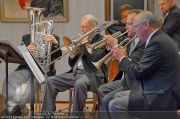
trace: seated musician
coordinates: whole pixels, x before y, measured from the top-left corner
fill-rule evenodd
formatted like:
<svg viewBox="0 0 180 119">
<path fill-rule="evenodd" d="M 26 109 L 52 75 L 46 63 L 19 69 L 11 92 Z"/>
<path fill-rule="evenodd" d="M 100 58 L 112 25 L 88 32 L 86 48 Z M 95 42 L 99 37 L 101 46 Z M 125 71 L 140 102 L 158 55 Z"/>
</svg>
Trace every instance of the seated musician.
<svg viewBox="0 0 180 119">
<path fill-rule="evenodd" d="M 32 78 L 34 79 L 29 68 L 26 64 L 20 64 L 17 69 L 12 72 L 8 77 L 8 114 L 13 115 L 23 115 L 28 113 L 28 110 L 26 106 L 26 102 L 28 101 L 30 93 L 30 79 Z M 36 49 L 35 43 L 31 42 L 30 35 L 31 34 L 25 34 L 22 39 L 23 43 L 27 46 L 27 48 L 30 52 L 34 52 Z M 53 36 L 51 35 L 47 35 L 45 39 L 46 40 L 52 43 L 52 51 L 57 50 L 55 49 L 59 48 L 59 37 L 55 35 Z M 56 74 L 56 69 L 55 71 L 54 62 L 51 66 L 50 64 L 50 70 L 47 74 L 49 75 L 47 76 L 52 76 Z M 61 56 L 62 53 L 61 50 L 58 50 L 58 51 L 51 55 L 51 60 L 56 59 L 56 58 Z M 3 94 L 5 95 L 6 93 L 5 88 L 6 90 L 5 83 L 6 83 L 4 80 L 3 85 Z M 55 36 L 55 39 L 54 37 Z"/>
<path fill-rule="evenodd" d="M 111 119 L 124 119 L 129 118 L 130 114 L 132 114 L 139 118 L 148 119 L 173 119 L 177 118 L 176 111 L 176 100 L 174 96 L 173 89 L 175 85 L 179 79 L 180 75 L 179 73 L 180 69 L 179 62 L 180 64 L 178 49 L 172 38 L 171 38 L 165 33 L 159 29 L 160 21 L 157 16 L 152 13 L 148 11 L 144 11 L 136 15 L 134 19 L 133 24 L 135 31 L 141 41 L 146 42 L 144 52 L 139 62 L 134 62 L 127 57 L 123 49 L 119 49 L 114 46 L 111 50 L 113 53 L 113 57 L 119 61 L 119 65 L 122 71 L 126 73 L 133 80 L 140 82 L 139 88 L 132 89 L 116 93 L 114 99 L 110 101 L 109 106 L 109 110 Z M 143 113 L 133 112 L 132 111 L 144 111 Z M 129 114 L 127 111 L 131 111 Z"/>
<path fill-rule="evenodd" d="M 124 4 L 120 6 L 119 6 L 118 10 L 119 20 L 117 21 L 118 23 L 112 25 L 107 28 L 108 33 L 112 35 L 113 34 L 120 31 L 121 33 L 125 33 L 126 31 L 126 27 L 125 29 L 126 25 L 127 17 L 129 13 L 129 12 L 132 8 L 132 6 L 128 4 Z M 119 71 L 118 68 L 118 64 L 115 60 L 113 61 L 112 61 L 109 67 L 109 80 L 120 80 L 122 76 L 123 72 Z M 127 38 L 127 34 L 125 34 L 120 37 L 118 37 L 118 43 L 122 42 L 123 40 Z"/>
<path fill-rule="evenodd" d="M 106 69 L 104 65 L 102 66 L 100 70 L 97 70 L 92 63 L 93 60 L 93 62 L 97 61 L 103 57 L 107 52 L 106 48 L 92 49 L 92 50 L 85 46 L 87 45 L 84 43 L 88 41 L 89 44 L 92 44 L 100 40 L 103 38 L 100 34 L 96 34 L 95 36 L 90 34 L 84 39 L 80 40 L 76 47 L 80 50 L 75 54 L 74 55 L 71 51 L 70 53 L 68 62 L 71 67 L 71 71 L 62 74 L 50 77 L 47 81 L 45 87 L 45 91 L 43 103 L 42 108 L 42 112 L 54 112 L 56 109 L 56 97 L 58 93 L 58 92 L 62 92 L 67 90 L 71 88 L 74 88 L 73 102 L 73 111 L 75 115 L 79 116 L 84 113 L 83 112 L 83 108 L 84 109 L 87 96 L 87 92 L 90 91 L 96 92 L 98 87 L 106 81 Z M 94 16 L 90 15 L 86 15 L 81 19 L 80 24 L 81 31 L 83 34 L 92 30 L 98 24 L 96 19 Z"/>
<path fill-rule="evenodd" d="M 132 89 L 138 87 L 139 83 L 139 82 L 131 80 L 129 79 L 132 77 L 130 77 L 125 73 L 121 80 L 117 80 L 106 84 L 101 85 L 98 89 L 99 99 L 99 118 L 101 119 L 106 118 L 106 119 L 110 118 L 108 112 L 109 111 L 108 106 L 109 102 L 112 100 L 116 93 L 121 91 L 126 90 Z M 128 57 L 134 62 L 138 62 L 140 59 L 143 53 L 144 47 L 145 44 L 137 38 L 127 47 L 127 49 Z M 133 38 L 135 35 L 134 29 L 132 24 L 135 17 L 137 15 L 141 12 L 141 10 L 137 10 L 133 9 L 135 10 L 130 10 L 127 17 L 126 28 L 128 32 L 128 37 Z M 117 46 L 118 42 L 117 39 L 112 38 L 111 36 L 107 36 L 106 40 L 106 44 L 107 46 L 113 48 L 111 47 Z"/>
</svg>

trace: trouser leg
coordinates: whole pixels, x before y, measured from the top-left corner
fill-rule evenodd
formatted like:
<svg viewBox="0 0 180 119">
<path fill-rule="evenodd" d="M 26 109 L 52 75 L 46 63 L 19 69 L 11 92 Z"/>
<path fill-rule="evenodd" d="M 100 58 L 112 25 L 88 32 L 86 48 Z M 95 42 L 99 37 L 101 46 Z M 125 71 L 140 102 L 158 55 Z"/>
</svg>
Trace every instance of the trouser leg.
<svg viewBox="0 0 180 119">
<path fill-rule="evenodd" d="M 117 81 L 116 81 L 102 85 L 98 88 L 99 102 L 98 109 L 99 107 L 99 119 L 109 119 L 110 117 L 109 113 L 107 112 L 109 111 L 108 106 L 109 102 L 113 99 L 116 93 L 123 90 L 120 85 L 121 85 L 121 81 L 119 80 Z"/>
<path fill-rule="evenodd" d="M 51 77 L 46 81 L 45 88 L 44 98 L 43 102 L 42 109 L 43 112 L 47 111 L 48 112 L 55 111 L 56 107 L 55 105 L 56 97 L 58 92 L 62 92 L 74 86 L 74 84 L 76 80 L 76 79 L 73 75 L 73 73 L 65 73 L 58 76 L 55 76 Z"/>
<path fill-rule="evenodd" d="M 111 119 L 118 119 L 116 118 L 121 119 L 127 119 L 129 118 L 128 111 L 127 113 L 128 109 L 129 96 L 130 92 L 129 90 L 127 91 L 123 91 L 116 94 L 115 99 L 112 100 L 109 104 L 109 108 Z"/>
<path fill-rule="evenodd" d="M 73 111 L 76 112 L 83 111 L 83 109 L 84 109 L 87 96 L 87 93 L 90 88 L 90 83 L 88 77 L 84 74 L 79 74 L 78 79 L 75 83 L 74 88 L 73 104 Z"/>
</svg>

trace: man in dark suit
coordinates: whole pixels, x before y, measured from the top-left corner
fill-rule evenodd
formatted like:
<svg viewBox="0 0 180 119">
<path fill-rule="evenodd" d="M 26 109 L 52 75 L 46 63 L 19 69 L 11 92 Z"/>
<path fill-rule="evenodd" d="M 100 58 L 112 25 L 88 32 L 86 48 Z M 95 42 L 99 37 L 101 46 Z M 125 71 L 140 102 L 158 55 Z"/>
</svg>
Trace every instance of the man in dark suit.
<svg viewBox="0 0 180 119">
<path fill-rule="evenodd" d="M 179 77 L 179 57 L 178 50 L 173 41 L 167 34 L 158 29 L 159 21 L 157 17 L 150 12 L 144 11 L 146 12 L 142 12 L 136 16 L 133 24 L 135 29 L 135 31 L 139 38 L 146 43 L 143 56 L 138 63 L 134 63 L 126 57 L 126 52 L 122 49 L 112 48 L 113 55 L 120 63 L 121 70 L 126 73 L 130 76 L 132 80 L 137 80 L 141 82 L 141 87 L 136 89 L 118 92 L 113 100 L 109 104 L 109 108 L 112 119 L 116 119 L 120 117 L 123 119 L 129 117 L 127 111 L 176 111 L 176 101 L 172 93 L 172 89 Z M 174 115 L 168 113 L 160 115 L 160 113 L 154 113 L 145 117 L 146 119 L 150 118 L 156 119 L 154 118 L 172 119 Z"/>
<path fill-rule="evenodd" d="M 50 77 L 50 79 L 46 81 L 44 99 L 42 107 L 42 112 L 52 112 L 56 110 L 55 102 L 58 92 L 62 92 L 67 90 L 71 88 L 74 88 L 73 102 L 73 112 L 77 112 L 77 116 L 79 116 L 83 111 L 85 104 L 87 96 L 87 92 L 90 91 L 96 92 L 98 86 L 104 83 L 106 78 L 105 70 L 105 66 L 103 65 L 101 69 L 102 70 L 96 70 L 96 69 L 92 63 L 93 62 L 97 61 L 103 57 L 107 52 L 106 48 L 94 49 L 93 50 L 86 47 L 85 42 L 89 41 L 89 44 L 92 44 L 102 39 L 101 35 L 98 34 L 93 37 L 91 36 L 87 36 L 86 38 L 79 41 L 79 46 L 78 46 L 80 50 L 75 54 L 70 53 L 68 62 L 71 67 L 71 71 L 56 76 Z M 91 15 L 85 15 L 81 20 L 80 25 L 82 33 L 86 33 L 90 31 L 93 27 L 97 25 L 97 21 L 95 17 Z"/>
<path fill-rule="evenodd" d="M 173 38 L 179 50 L 180 53 L 180 9 L 175 5 L 174 0 L 158 0 L 158 3 L 161 10 L 163 14 L 164 18 L 163 25 L 162 23 L 161 29 L 166 33 Z M 179 85 L 180 87 L 180 82 L 176 84 L 178 85 L 176 87 L 175 85 L 175 90 L 176 98 L 178 102 L 177 108 L 180 109 L 180 92 Z"/>
<path fill-rule="evenodd" d="M 28 113 L 28 111 L 26 107 L 26 104 L 28 100 L 30 93 L 30 79 L 32 78 L 34 79 L 28 66 L 26 65 L 28 64 L 22 64 L 18 66 L 16 70 L 11 73 L 8 77 L 8 114 L 17 115 L 23 115 L 27 113 Z M 31 42 L 30 35 L 31 34 L 27 34 L 22 37 L 22 41 L 27 47 L 27 48 L 31 53 L 35 51 L 36 50 L 35 43 Z M 51 51 L 53 51 L 59 48 L 59 37 L 55 35 L 54 36 L 50 35 L 48 35 L 47 37 L 46 35 L 46 40 L 52 43 Z M 51 66 L 50 64 L 50 70 L 47 74 L 48 76 L 52 76 L 56 74 L 56 70 L 54 66 L 54 62 Z M 57 50 L 54 54 L 51 55 L 51 60 L 53 60 L 61 56 L 62 53 L 61 50 Z M 3 83 L 3 93 L 4 95 L 6 94 L 5 80 Z M 55 37 L 56 39 L 53 38 Z"/>
<path fill-rule="evenodd" d="M 180 52 L 180 9 L 175 5 L 174 0 L 158 0 L 159 7 L 163 14 L 164 18 L 161 28 L 161 30 L 168 34 L 171 38 L 172 37 L 176 44 Z"/>
<path fill-rule="evenodd" d="M 106 84 L 101 85 L 98 89 L 99 99 L 99 113 L 100 111 L 99 117 L 101 119 L 102 117 L 102 119 L 106 117 L 107 118 L 110 116 L 105 114 L 108 114 L 104 112 L 106 112 L 109 110 L 108 107 L 109 102 L 113 99 L 116 93 L 125 90 L 130 90 L 136 88 L 138 88 L 140 84 L 139 83 L 139 82 L 135 80 L 131 80 L 129 76 L 126 74 L 125 73 L 121 80 L 117 80 Z M 145 46 L 144 42 L 140 41 L 139 38 L 136 38 L 133 43 L 129 45 L 127 49 L 128 55 L 128 56 L 132 61 L 137 62 L 138 62 L 143 54 L 144 44 Z M 128 32 L 128 36 L 130 37 L 134 37 L 135 35 L 135 33 L 133 27 L 133 21 L 136 15 L 140 13 L 141 11 L 142 10 L 137 10 L 133 9 L 135 10 L 130 10 L 129 13 L 128 18 L 127 16 L 126 28 Z M 107 46 L 113 48 L 111 47 L 117 46 L 117 39 L 111 39 L 111 40 L 107 38 L 106 40 L 106 44 Z"/>
</svg>

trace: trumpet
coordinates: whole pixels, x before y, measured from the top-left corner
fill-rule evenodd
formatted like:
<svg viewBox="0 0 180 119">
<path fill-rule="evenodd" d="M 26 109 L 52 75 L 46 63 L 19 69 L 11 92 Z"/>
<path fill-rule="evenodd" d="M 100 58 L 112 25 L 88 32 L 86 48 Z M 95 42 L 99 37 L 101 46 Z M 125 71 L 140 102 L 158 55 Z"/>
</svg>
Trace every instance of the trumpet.
<svg viewBox="0 0 180 119">
<path fill-rule="evenodd" d="M 106 21 L 102 23 L 101 24 L 96 26 L 91 30 L 90 31 L 85 33 L 81 33 L 80 35 L 73 39 L 71 39 L 68 37 L 64 36 L 63 39 L 65 45 L 59 48 L 58 48 L 46 56 L 44 58 L 48 57 L 57 51 L 60 50 L 65 47 L 67 48 L 68 52 L 67 52 L 63 55 L 55 59 L 48 64 L 47 63 L 46 67 L 50 65 L 61 58 L 70 53 L 73 53 L 75 56 L 78 50 L 78 46 L 77 44 L 83 39 L 90 36 L 91 37 L 92 37 L 101 32 L 105 29 L 113 24 L 117 23 L 118 22 L 114 20 L 112 21 Z"/>
<path fill-rule="evenodd" d="M 104 30 L 108 27 L 112 25 L 113 24 L 117 23 L 118 22 L 114 20 L 112 21 L 106 21 L 102 23 L 101 24 L 96 26 L 91 30 L 90 31 L 85 33 L 81 33 L 81 35 L 80 35 L 75 39 L 71 40 L 71 39 L 65 36 L 63 38 L 64 43 L 66 47 L 69 52 L 75 55 L 76 53 L 77 55 L 78 50 L 78 46 L 79 42 L 85 38 L 93 37 Z M 83 42 L 85 43 L 89 42 L 88 40 L 87 42 Z"/>
<path fill-rule="evenodd" d="M 104 44 L 105 39 L 104 39 L 100 40 L 100 41 L 90 45 L 92 49 L 94 49 L 101 48 L 105 46 L 105 42 Z M 128 31 L 126 31 L 122 33 L 120 32 L 122 31 L 119 31 L 117 32 L 111 35 L 113 36 L 111 37 L 118 38 L 126 34 Z"/>
<path fill-rule="evenodd" d="M 111 51 L 100 60 L 96 62 L 92 62 L 95 67 L 99 70 L 104 62 L 106 64 L 109 63 L 109 60 L 110 62 L 113 58 L 112 55 L 112 51 Z M 136 35 L 132 38 L 127 38 L 120 43 L 118 44 L 117 48 L 122 48 L 122 49 L 126 47 L 134 40 L 136 40 L 134 39 L 138 36 Z"/>
</svg>

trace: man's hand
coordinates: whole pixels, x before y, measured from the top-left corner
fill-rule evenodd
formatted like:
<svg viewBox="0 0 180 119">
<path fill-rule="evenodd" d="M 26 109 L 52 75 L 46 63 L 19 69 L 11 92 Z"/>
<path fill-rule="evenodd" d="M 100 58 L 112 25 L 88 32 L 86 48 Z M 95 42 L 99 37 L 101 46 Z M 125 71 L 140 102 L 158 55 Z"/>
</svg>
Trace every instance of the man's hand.
<svg viewBox="0 0 180 119">
<path fill-rule="evenodd" d="M 58 42 L 53 35 L 45 35 L 44 38 L 45 40 L 53 44 L 53 45 L 57 45 L 58 43 Z"/>
<path fill-rule="evenodd" d="M 27 48 L 31 53 L 35 53 L 37 49 L 36 50 L 36 46 L 34 42 L 31 42 L 30 45 L 27 46 Z"/>
<path fill-rule="evenodd" d="M 118 45 L 118 40 L 110 35 L 106 35 L 108 36 L 105 36 L 105 41 L 106 47 L 111 49 L 112 48 Z"/>
<path fill-rule="evenodd" d="M 118 47 L 113 47 L 111 50 L 113 54 L 113 57 L 117 60 L 119 61 L 121 58 L 122 60 L 122 58 L 127 56 L 127 53 L 126 48 L 122 49 L 116 48 Z"/>
</svg>

